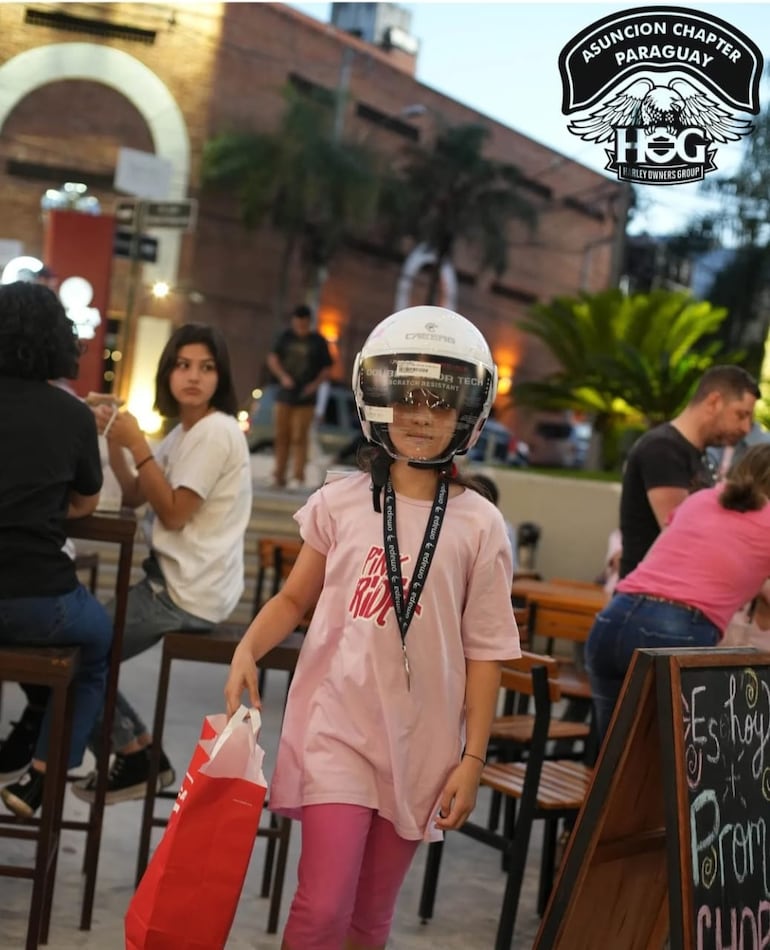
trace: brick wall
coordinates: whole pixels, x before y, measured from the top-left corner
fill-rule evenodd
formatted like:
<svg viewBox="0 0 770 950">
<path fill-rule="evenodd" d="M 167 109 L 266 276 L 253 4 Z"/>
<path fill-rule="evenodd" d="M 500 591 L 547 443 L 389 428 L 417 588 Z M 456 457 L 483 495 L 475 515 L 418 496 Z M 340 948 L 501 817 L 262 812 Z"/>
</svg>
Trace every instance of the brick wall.
<svg viewBox="0 0 770 950">
<path fill-rule="evenodd" d="M 0 64 L 29 49 L 63 42 L 108 45 L 133 57 L 162 79 L 180 108 L 188 130 L 192 156 L 190 194 L 202 197 L 197 231 L 184 239 L 180 283 L 203 294 L 204 302 L 192 304 L 179 297 L 160 304 L 140 293 L 142 312 L 167 312 L 176 319 L 198 319 L 221 325 L 231 343 L 236 382 L 242 402 L 262 375 L 266 349 L 276 330 L 273 306 L 283 247 L 281 237 L 265 229 L 247 233 L 241 225 L 236 200 L 199 192 L 200 153 L 205 139 L 226 129 L 274 129 L 283 108 L 281 90 L 291 72 L 332 91 L 338 85 L 343 56 L 350 67 L 344 134 L 362 139 L 395 156 L 404 144 L 404 138 L 355 115 L 359 103 L 394 117 L 407 105 L 420 103 L 426 112 L 409 120 L 425 143 L 436 133 L 436 114 L 451 122 L 480 120 L 485 117 L 416 81 L 385 53 L 286 7 L 270 4 L 196 3 L 172 7 L 132 3 L 94 4 L 43 5 L 39 9 L 154 32 L 151 44 L 25 23 L 25 11 L 38 9 L 20 4 L 0 4 Z M 534 236 L 521 227 L 512 228 L 508 267 L 499 278 L 481 274 L 470 249 L 459 248 L 456 265 L 467 278 L 460 286 L 458 308 L 476 321 L 489 340 L 498 361 L 531 378 L 549 366 L 547 354 L 515 328 L 530 296 L 540 299 L 576 292 L 586 279 L 591 290 L 607 286 L 611 258 L 612 216 L 599 222 L 563 204 L 564 197 L 576 195 L 591 203 L 592 196 L 614 190 L 603 177 L 508 128 L 487 120 L 491 127 L 489 155 L 518 164 L 525 174 L 553 191 L 550 199 L 539 199 L 539 224 Z M 119 145 L 152 152 L 153 144 L 144 117 L 120 92 L 90 80 L 53 81 L 23 98 L 9 116 L 0 136 L 0 238 L 20 238 L 29 253 L 39 253 L 43 241 L 39 199 L 44 189 L 61 185 L 61 178 L 8 175 L 8 161 L 77 169 L 85 180 L 95 174 L 105 183 L 91 188 L 109 210 L 119 196 L 109 186 Z M 339 374 L 346 379 L 356 350 L 372 325 L 392 310 L 399 263 L 387 257 L 351 247 L 334 261 L 321 296 L 321 318 L 338 326 Z M 126 261 L 115 261 L 112 309 L 121 312 L 126 298 Z M 300 268 L 293 260 L 288 306 L 303 296 Z M 589 254 L 583 249 L 605 237 Z M 492 290 L 496 279 L 504 292 Z"/>
</svg>

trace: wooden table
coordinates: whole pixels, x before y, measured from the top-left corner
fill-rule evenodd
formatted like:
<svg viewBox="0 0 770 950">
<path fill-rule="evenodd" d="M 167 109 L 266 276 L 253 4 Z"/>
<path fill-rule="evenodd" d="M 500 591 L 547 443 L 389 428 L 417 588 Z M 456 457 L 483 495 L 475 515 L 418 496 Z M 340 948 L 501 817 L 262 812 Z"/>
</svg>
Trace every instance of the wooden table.
<svg viewBox="0 0 770 950">
<path fill-rule="evenodd" d="M 87 834 L 84 867 L 85 885 L 81 915 L 80 929 L 89 931 L 91 923 L 101 837 L 111 740 L 111 725 L 114 714 L 121 657 L 127 600 L 131 571 L 134 539 L 136 531 L 136 519 L 132 510 L 125 509 L 118 512 L 97 512 L 84 518 L 66 521 L 66 532 L 68 538 L 114 543 L 120 546 L 115 593 L 115 608 L 110 661 L 105 696 L 102 733 L 100 747 L 97 751 L 97 781 L 94 800 L 87 821 L 63 821 L 62 828 L 84 830 Z"/>
<path fill-rule="evenodd" d="M 562 581 L 556 582 L 528 580 L 514 580 L 511 591 L 512 597 L 525 600 L 530 609 L 529 626 L 532 639 L 536 635 L 544 636 L 551 641 L 556 638 L 585 642 L 596 615 L 607 603 L 608 597 L 601 586 L 585 586 Z"/>
</svg>

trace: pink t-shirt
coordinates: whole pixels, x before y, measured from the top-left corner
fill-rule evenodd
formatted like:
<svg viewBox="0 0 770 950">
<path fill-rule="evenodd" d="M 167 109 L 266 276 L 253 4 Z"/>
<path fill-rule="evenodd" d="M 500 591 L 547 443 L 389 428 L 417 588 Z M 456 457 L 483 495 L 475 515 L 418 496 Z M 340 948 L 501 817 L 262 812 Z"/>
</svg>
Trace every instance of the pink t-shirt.
<svg viewBox="0 0 770 950">
<path fill-rule="evenodd" d="M 698 608 L 723 632 L 736 610 L 756 595 L 764 581 L 770 576 L 770 503 L 758 511 L 739 512 L 725 509 L 718 502 L 721 487 L 697 491 L 674 510 L 667 528 L 662 531 L 641 563 L 617 585 L 616 591 L 623 593 L 642 593 L 674 600 Z"/>
<path fill-rule="evenodd" d="M 373 511 L 369 475 L 358 472 L 320 488 L 296 515 L 304 541 L 326 557 L 325 583 L 303 645 L 289 695 L 270 796 L 272 810 L 296 818 L 302 805 L 345 802 L 378 810 L 405 839 L 441 838 L 433 823 L 444 782 L 460 759 L 464 723 L 465 659 L 500 660 L 520 656 L 519 638 L 511 606 L 512 558 L 502 515 L 472 489 L 450 498 L 430 570 L 406 638 L 412 689 L 407 690 L 400 635 L 393 609 L 383 554 L 382 515 Z M 405 578 L 411 577 L 432 504 L 396 495 L 396 520 L 398 543 Z"/>
</svg>

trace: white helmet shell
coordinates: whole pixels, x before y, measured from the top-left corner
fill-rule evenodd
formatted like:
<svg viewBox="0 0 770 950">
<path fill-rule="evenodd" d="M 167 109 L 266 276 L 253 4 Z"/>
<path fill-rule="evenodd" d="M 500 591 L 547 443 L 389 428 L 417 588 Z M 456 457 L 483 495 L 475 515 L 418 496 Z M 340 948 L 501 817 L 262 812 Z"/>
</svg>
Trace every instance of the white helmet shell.
<svg viewBox="0 0 770 950">
<path fill-rule="evenodd" d="M 380 444 L 394 458 L 400 457 L 391 441 L 388 429 L 393 417 L 392 406 L 407 400 L 416 389 L 427 392 L 444 406 L 457 410 L 457 421 L 453 437 L 439 457 L 409 460 L 437 465 L 450 461 L 453 455 L 466 453 L 476 442 L 490 411 L 497 390 L 497 371 L 489 347 L 480 331 L 466 317 L 442 307 L 424 305 L 406 309 L 393 314 L 378 324 L 369 336 L 355 360 L 352 384 L 363 432 L 367 440 Z"/>
</svg>

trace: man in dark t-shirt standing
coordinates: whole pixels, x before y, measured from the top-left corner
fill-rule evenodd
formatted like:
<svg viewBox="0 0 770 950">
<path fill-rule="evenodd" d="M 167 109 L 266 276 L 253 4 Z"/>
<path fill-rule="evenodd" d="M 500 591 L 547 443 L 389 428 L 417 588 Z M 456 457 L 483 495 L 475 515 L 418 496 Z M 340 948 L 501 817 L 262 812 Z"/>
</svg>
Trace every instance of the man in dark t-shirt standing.
<svg viewBox="0 0 770 950">
<path fill-rule="evenodd" d="M 751 427 L 754 408 L 759 392 L 756 380 L 740 366 L 714 366 L 704 373 L 689 403 L 673 421 L 659 425 L 641 437 L 631 449 L 624 471 L 620 507 L 620 528 L 622 537 L 621 578 L 630 573 L 643 558 L 667 522 L 671 512 L 690 493 L 713 484 L 715 479 L 705 455 L 705 447 L 734 445 L 747 435 Z"/>
<path fill-rule="evenodd" d="M 293 477 L 297 483 L 303 484 L 307 459 L 309 431 L 313 420 L 317 389 L 329 377 L 332 360 L 326 339 L 311 328 L 311 309 L 301 304 L 291 314 L 291 326 L 279 336 L 267 360 L 268 367 L 280 384 L 274 410 L 275 435 L 274 440 L 275 456 L 274 487 L 283 487 L 286 483 L 286 471 L 291 450 L 293 456 Z"/>
</svg>

